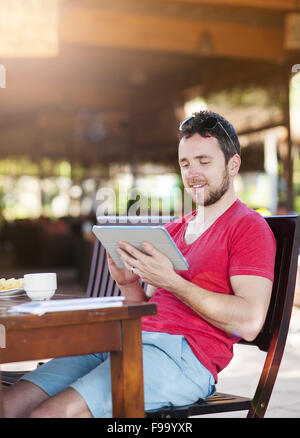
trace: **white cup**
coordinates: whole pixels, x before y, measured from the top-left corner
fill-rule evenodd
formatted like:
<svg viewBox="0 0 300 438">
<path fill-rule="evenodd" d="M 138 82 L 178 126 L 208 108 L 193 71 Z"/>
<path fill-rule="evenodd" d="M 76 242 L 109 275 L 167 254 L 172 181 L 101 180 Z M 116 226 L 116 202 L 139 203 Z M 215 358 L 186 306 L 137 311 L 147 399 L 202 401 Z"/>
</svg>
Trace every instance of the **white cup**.
<svg viewBox="0 0 300 438">
<path fill-rule="evenodd" d="M 34 274 L 25 274 L 24 278 L 23 288 L 30 299 L 34 300 L 47 300 L 51 298 L 54 294 L 57 288 L 57 278 L 56 273 L 36 273 Z"/>
</svg>

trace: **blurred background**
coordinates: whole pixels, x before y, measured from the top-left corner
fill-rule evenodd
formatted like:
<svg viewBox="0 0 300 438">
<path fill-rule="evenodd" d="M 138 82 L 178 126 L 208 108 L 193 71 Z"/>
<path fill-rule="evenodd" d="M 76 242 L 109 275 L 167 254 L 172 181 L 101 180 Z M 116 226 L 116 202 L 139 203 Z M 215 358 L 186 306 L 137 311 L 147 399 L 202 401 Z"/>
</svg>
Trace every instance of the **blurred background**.
<svg viewBox="0 0 300 438">
<path fill-rule="evenodd" d="M 236 191 L 241 200 L 264 215 L 275 214 L 300 213 L 300 48 L 300 8 L 298 3 L 290 0 L 0 0 L 0 277 L 16 277 L 28 272 L 51 270 L 58 272 L 60 288 L 81 294 L 85 293 L 93 244 L 91 227 L 95 223 L 104 187 L 112 189 L 116 197 L 107 200 L 105 214 L 127 214 L 133 202 L 141 198 L 135 189 L 148 194 L 152 202 L 140 203 L 140 213 L 180 214 L 182 187 L 177 160 L 178 122 L 195 111 L 208 108 L 221 114 L 233 124 L 239 135 L 242 148 L 242 167 L 236 182 Z M 300 306 L 300 293 L 297 286 L 295 304 Z"/>
</svg>

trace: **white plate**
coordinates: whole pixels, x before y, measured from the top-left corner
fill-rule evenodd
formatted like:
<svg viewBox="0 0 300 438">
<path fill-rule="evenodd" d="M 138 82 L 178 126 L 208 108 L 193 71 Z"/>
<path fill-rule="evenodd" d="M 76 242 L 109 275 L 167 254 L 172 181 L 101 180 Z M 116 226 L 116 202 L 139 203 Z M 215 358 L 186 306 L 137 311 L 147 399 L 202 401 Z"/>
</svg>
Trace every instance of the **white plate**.
<svg viewBox="0 0 300 438">
<path fill-rule="evenodd" d="M 8 297 L 24 295 L 25 293 L 25 291 L 21 288 L 16 288 L 12 289 L 0 290 L 0 298 L 4 298 Z"/>
</svg>

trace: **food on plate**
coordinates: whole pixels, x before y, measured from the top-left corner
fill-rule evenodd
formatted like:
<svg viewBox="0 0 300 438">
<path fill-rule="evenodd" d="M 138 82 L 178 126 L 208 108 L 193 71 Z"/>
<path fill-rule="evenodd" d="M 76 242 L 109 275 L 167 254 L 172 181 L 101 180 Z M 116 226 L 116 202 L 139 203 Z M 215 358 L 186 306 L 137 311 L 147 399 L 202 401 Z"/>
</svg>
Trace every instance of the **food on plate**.
<svg viewBox="0 0 300 438">
<path fill-rule="evenodd" d="M 13 278 L 8 279 L 2 278 L 0 280 L 0 292 L 3 291 L 11 289 L 18 289 L 23 287 L 23 283 L 24 279 L 22 278 L 17 279 Z"/>
</svg>

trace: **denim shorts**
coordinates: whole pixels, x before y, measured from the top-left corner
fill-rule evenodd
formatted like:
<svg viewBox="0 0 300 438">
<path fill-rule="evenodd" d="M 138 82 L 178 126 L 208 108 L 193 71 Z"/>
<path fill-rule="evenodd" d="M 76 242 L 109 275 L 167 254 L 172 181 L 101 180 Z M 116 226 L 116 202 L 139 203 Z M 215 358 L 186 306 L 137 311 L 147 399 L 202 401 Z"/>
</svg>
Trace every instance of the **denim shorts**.
<svg viewBox="0 0 300 438">
<path fill-rule="evenodd" d="M 184 337 L 180 335 L 142 331 L 143 347 L 143 362 L 144 384 L 145 410 L 157 409 L 167 405 L 182 406 L 213 395 L 216 391 L 214 377 L 201 363 L 193 353 Z M 112 407 L 110 373 L 110 353 L 101 353 L 52 359 L 21 378 L 35 384 L 44 390 L 49 396 L 53 396 L 68 387 L 75 389 L 83 398 L 92 414 L 96 418 L 112 417 Z"/>
</svg>

